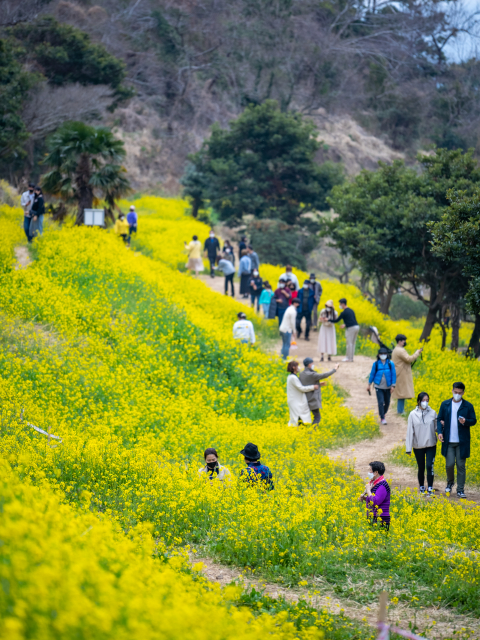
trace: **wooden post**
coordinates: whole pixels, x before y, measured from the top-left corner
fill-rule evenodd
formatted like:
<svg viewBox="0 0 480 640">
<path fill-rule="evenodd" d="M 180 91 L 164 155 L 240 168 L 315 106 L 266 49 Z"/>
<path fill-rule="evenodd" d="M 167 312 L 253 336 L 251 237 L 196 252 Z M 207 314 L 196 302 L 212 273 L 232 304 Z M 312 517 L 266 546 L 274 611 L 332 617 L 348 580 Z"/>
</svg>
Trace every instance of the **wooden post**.
<svg viewBox="0 0 480 640">
<path fill-rule="evenodd" d="M 388 595 L 386 591 L 381 591 L 379 598 L 379 607 L 378 622 L 385 623 L 387 622 L 387 609 Z"/>
</svg>

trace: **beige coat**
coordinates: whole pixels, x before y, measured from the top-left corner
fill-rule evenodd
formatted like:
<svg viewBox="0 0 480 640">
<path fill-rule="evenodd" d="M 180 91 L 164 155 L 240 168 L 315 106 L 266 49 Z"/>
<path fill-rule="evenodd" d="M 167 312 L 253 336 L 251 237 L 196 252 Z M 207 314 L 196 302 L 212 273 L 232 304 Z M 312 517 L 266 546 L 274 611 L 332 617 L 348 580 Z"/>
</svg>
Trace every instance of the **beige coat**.
<svg viewBox="0 0 480 640">
<path fill-rule="evenodd" d="M 396 385 L 392 395 L 392 399 L 409 399 L 414 397 L 414 389 L 412 369 L 412 363 L 416 361 L 419 354 L 409 355 L 405 348 L 397 345 L 392 352 L 392 360 L 395 366 L 396 372 Z"/>
</svg>

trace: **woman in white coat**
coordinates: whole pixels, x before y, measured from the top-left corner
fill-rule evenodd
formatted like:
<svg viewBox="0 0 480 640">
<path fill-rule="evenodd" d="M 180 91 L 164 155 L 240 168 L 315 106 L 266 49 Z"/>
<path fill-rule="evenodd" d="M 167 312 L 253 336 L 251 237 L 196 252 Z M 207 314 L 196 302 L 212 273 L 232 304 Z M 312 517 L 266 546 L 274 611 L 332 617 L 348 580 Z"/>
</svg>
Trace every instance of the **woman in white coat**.
<svg viewBox="0 0 480 640">
<path fill-rule="evenodd" d="M 301 383 L 298 376 L 299 363 L 295 361 L 290 361 L 287 366 L 287 371 L 289 374 L 287 378 L 287 399 L 290 415 L 289 426 L 298 426 L 299 419 L 304 423 L 311 423 L 311 415 L 306 396 L 306 393 L 319 389 L 319 384 L 303 386 Z"/>
</svg>

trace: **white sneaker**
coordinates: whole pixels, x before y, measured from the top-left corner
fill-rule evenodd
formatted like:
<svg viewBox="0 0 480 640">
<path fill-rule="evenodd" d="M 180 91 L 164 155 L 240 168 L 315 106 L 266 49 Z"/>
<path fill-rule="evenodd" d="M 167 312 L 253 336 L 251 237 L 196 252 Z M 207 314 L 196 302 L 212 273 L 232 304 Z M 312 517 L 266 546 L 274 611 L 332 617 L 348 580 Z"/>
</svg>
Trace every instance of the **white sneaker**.
<svg viewBox="0 0 480 640">
<path fill-rule="evenodd" d="M 342 359 L 342 362 L 349 362 L 349 359 L 345 357 L 345 358 Z"/>
</svg>

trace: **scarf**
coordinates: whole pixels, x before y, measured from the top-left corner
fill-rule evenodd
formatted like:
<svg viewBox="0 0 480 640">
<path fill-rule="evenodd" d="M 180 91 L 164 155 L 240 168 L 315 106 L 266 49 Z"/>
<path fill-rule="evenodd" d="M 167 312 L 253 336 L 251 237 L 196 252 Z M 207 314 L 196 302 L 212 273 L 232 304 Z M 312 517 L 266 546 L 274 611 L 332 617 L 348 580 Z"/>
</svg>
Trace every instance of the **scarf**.
<svg viewBox="0 0 480 640">
<path fill-rule="evenodd" d="M 372 479 L 370 482 L 371 487 L 373 488 L 375 485 L 384 480 L 384 475 L 380 476 L 376 479 Z"/>
</svg>

